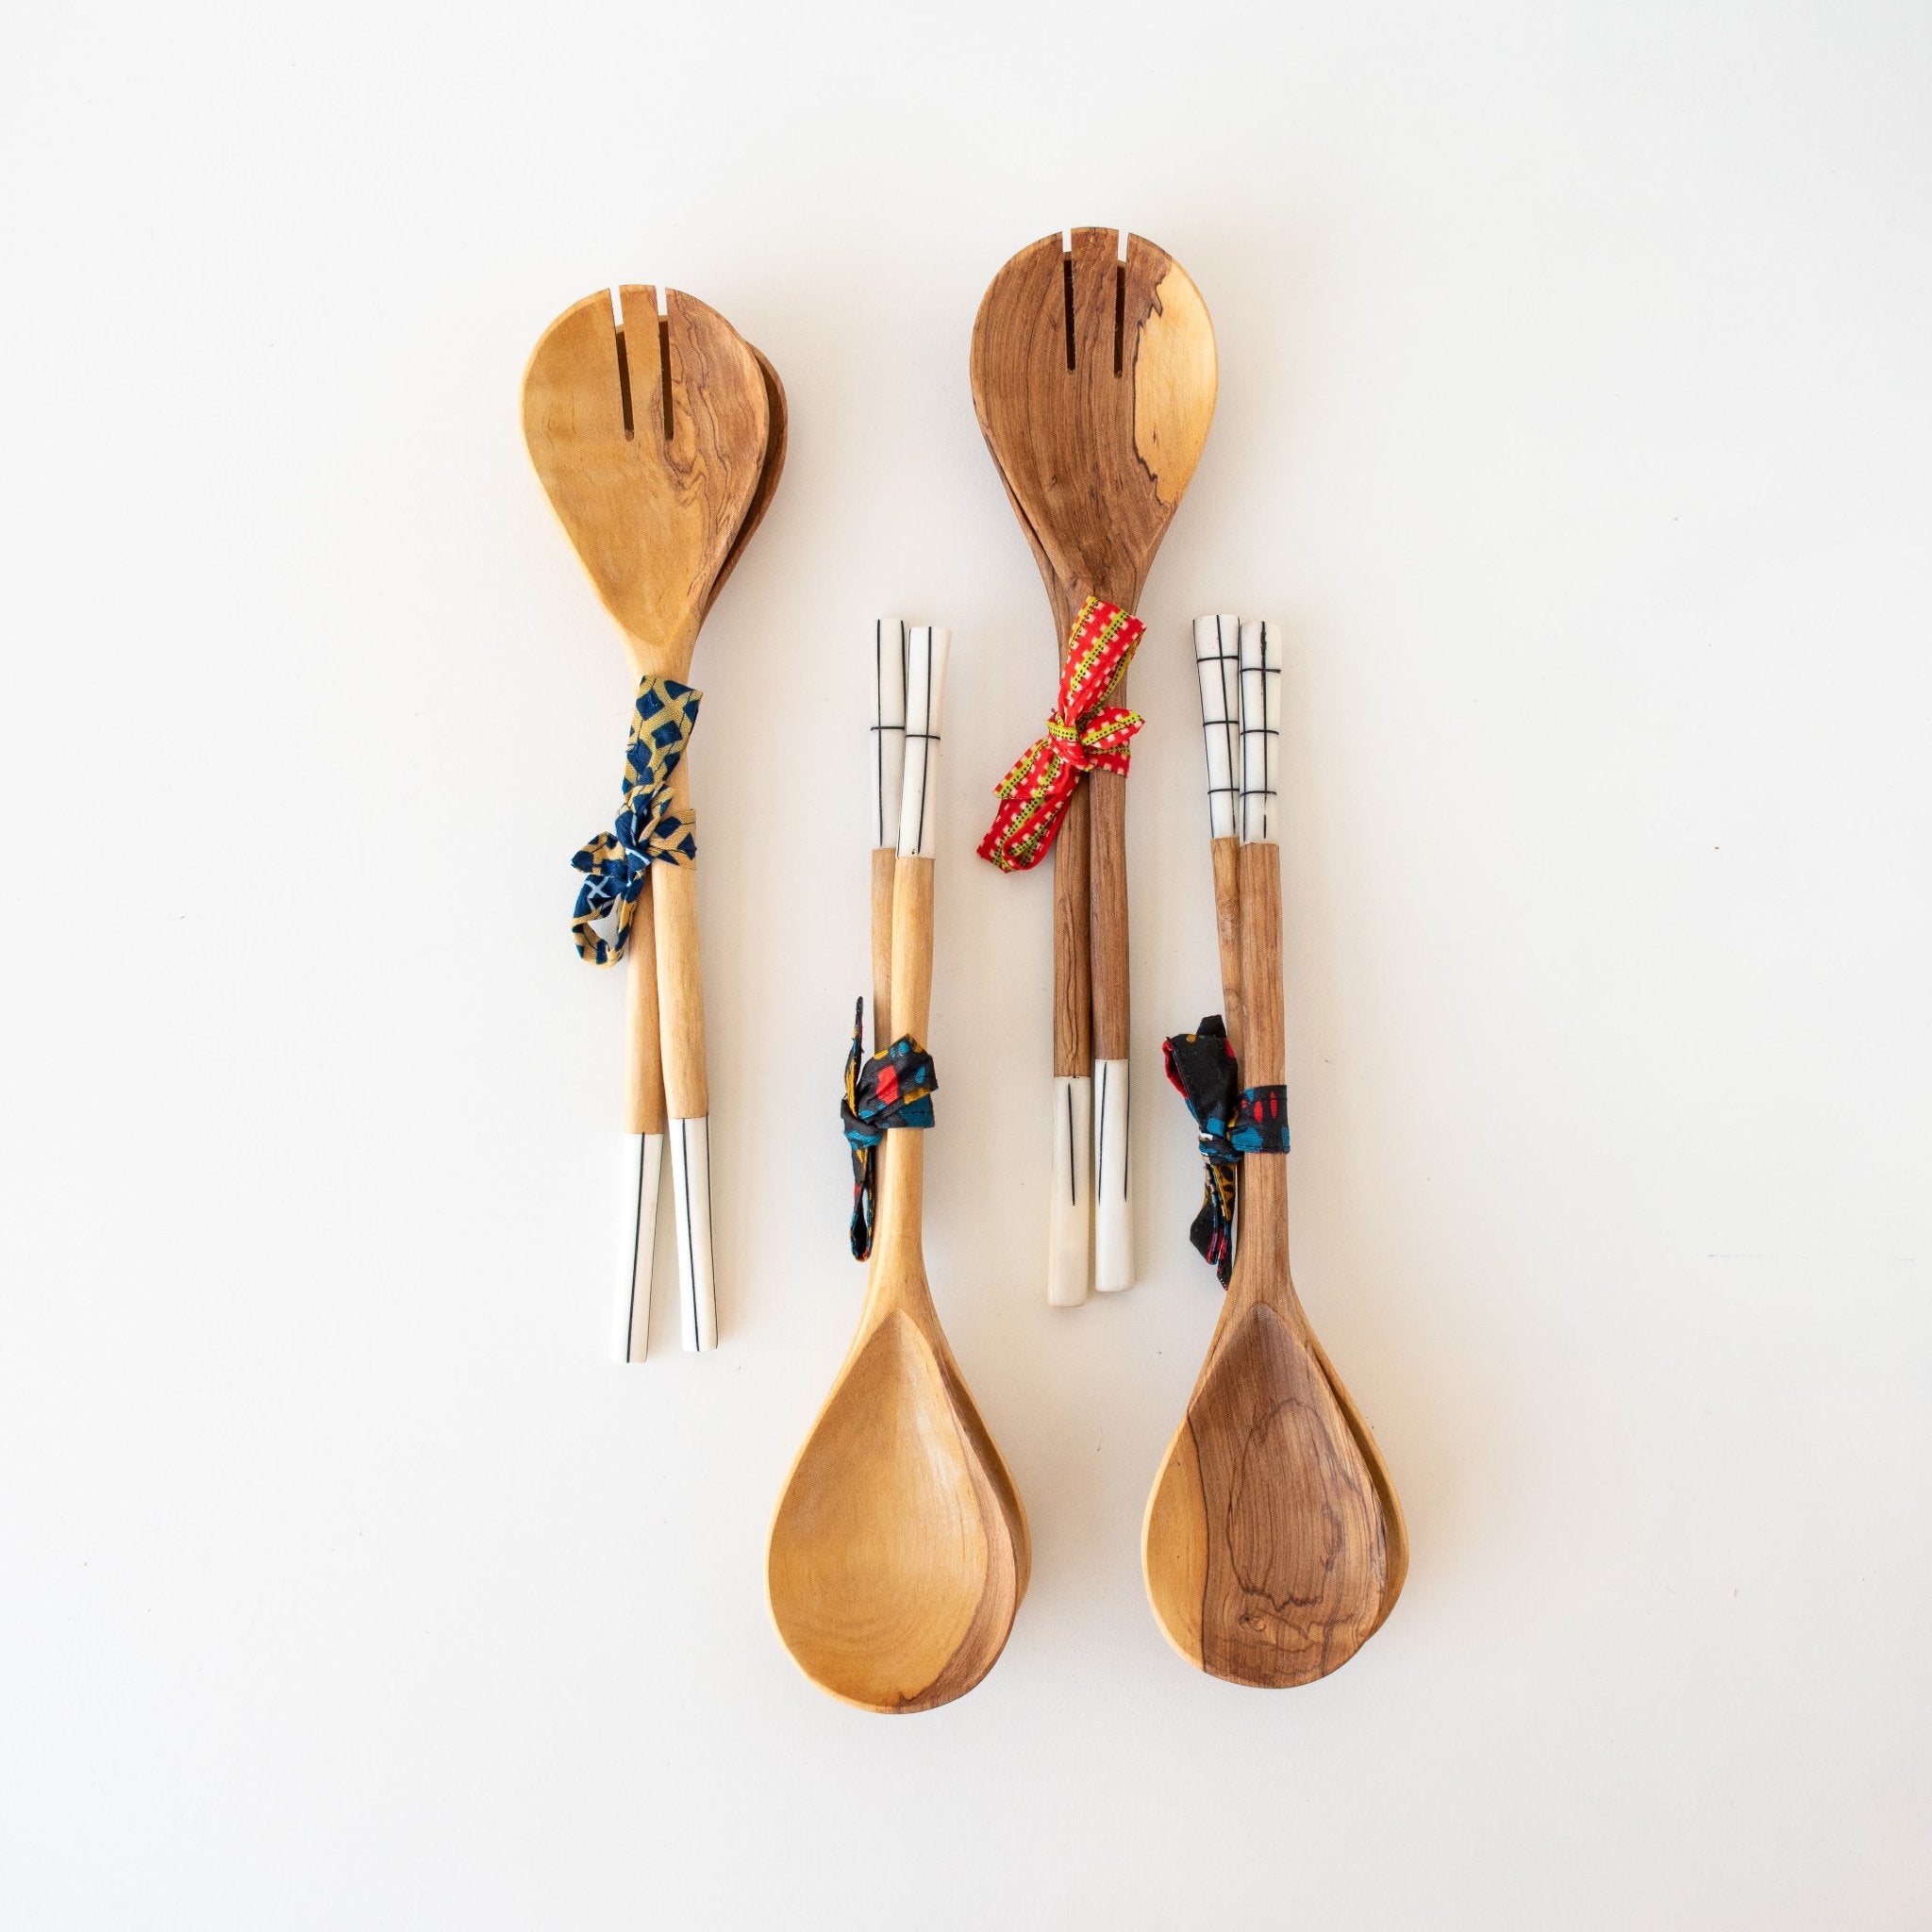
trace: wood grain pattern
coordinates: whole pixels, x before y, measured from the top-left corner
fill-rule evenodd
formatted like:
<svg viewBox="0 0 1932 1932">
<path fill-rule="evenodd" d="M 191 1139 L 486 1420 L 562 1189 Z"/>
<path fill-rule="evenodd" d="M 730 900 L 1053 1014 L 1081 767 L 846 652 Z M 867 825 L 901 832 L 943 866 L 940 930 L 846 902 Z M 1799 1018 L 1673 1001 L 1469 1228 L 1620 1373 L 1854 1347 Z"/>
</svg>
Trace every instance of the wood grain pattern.
<svg viewBox="0 0 1932 1932">
<path fill-rule="evenodd" d="M 1068 251 L 1055 235 L 1022 249 L 993 277 L 975 318 L 971 358 L 973 392 L 982 432 L 1046 588 L 1058 639 L 1064 647 L 1075 613 L 1090 594 L 1136 608 L 1149 566 L 1198 461 L 1215 405 L 1216 369 L 1212 326 L 1193 283 L 1164 251 L 1136 235 L 1120 261 L 1115 230 L 1074 229 Z M 1075 796 L 1091 794 L 1089 819 L 1070 814 L 1056 843 L 1055 1073 L 1085 1075 L 1093 1058 L 1128 1059 L 1130 1028 L 1124 797 L 1118 776 L 1095 773 Z"/>
<path fill-rule="evenodd" d="M 639 673 L 686 678 L 697 628 L 764 472 L 770 427 L 769 402 L 759 361 L 723 316 L 680 291 L 666 293 L 671 435 L 665 436 L 656 289 L 628 284 L 621 290 L 624 357 L 606 291 L 585 297 L 552 323 L 533 352 L 524 383 L 524 425 L 532 462 L 602 601 L 625 632 Z M 628 425 L 624 400 L 627 382 L 631 402 Z"/>
<path fill-rule="evenodd" d="M 1313 1336 L 1289 1274 L 1286 1156 L 1250 1153 L 1243 1161 L 1235 1274 L 1188 1409 L 1158 1473 L 1141 1531 L 1143 1574 L 1156 1621 L 1188 1662 L 1227 1681 L 1266 1689 L 1313 1682 L 1348 1661 L 1385 1620 L 1407 1571 L 1407 1538 L 1386 1471 Z M 1243 1008 L 1243 1085 L 1277 1085 L 1283 1077 L 1279 855 L 1273 842 L 1241 845 L 1237 861 Z"/>
</svg>

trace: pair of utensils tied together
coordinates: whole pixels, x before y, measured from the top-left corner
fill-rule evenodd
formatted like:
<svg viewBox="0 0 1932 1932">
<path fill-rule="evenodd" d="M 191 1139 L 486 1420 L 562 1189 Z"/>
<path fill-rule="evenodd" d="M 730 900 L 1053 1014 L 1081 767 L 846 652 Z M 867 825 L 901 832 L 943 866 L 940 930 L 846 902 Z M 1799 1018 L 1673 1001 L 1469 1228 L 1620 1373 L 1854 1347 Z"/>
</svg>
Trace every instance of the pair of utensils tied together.
<svg viewBox="0 0 1932 1932">
<path fill-rule="evenodd" d="M 848 1069 L 846 1124 L 861 1174 L 869 1158 L 877 1208 L 855 1207 L 854 1249 L 871 1243 L 868 1291 L 854 1341 L 782 1490 L 767 1544 L 767 1598 L 781 1641 L 808 1678 L 831 1694 L 869 1711 L 911 1713 L 959 1698 L 985 1676 L 1003 1651 L 1030 1574 L 1028 1524 L 1008 1469 L 975 1407 L 941 1325 L 926 1276 L 921 1238 L 927 1108 L 897 1108 L 897 1073 L 917 1068 L 921 1096 L 936 1088 L 926 1046 L 933 959 L 934 835 L 942 688 L 951 634 L 886 621 L 874 635 L 878 678 L 873 741 L 877 797 L 871 901 L 874 1056 L 861 1066 L 858 1041 Z M 870 1133 L 868 1117 L 892 1123 Z"/>
<path fill-rule="evenodd" d="M 1179 1655 L 1201 1671 L 1241 1685 L 1275 1688 L 1309 1683 L 1341 1666 L 1383 1624 L 1402 1589 L 1408 1543 L 1399 1502 L 1374 1440 L 1315 1336 L 1291 1280 L 1288 1253 L 1278 774 L 1282 668 L 1278 633 L 1265 624 L 1206 616 L 1193 629 L 1207 755 L 1215 903 L 1226 1041 L 1206 1029 L 1169 1045 L 1228 1056 L 1226 1089 L 1211 1111 L 1191 1092 L 1210 1163 L 1208 1219 L 1215 1221 L 1213 1161 L 1240 1161 L 1233 1269 L 1208 1353 L 1148 1498 L 1142 1535 L 1143 1575 L 1155 1618 Z"/>
<path fill-rule="evenodd" d="M 769 507 L 784 466 L 787 421 L 784 391 L 770 363 L 716 311 L 684 292 L 627 285 L 588 296 L 559 315 L 540 339 L 524 376 L 523 417 L 526 445 L 541 480 L 602 602 L 622 628 L 639 683 L 617 826 L 589 842 L 574 862 L 585 875 L 573 925 L 580 953 L 600 965 L 626 961 L 629 1009 L 625 1124 L 636 1190 L 627 1274 L 618 1296 L 617 1352 L 621 1360 L 642 1361 L 647 1348 L 657 1209 L 665 1144 L 669 1141 L 684 1346 L 696 1351 L 716 1346 L 718 1324 L 712 1257 L 708 1086 L 696 892 L 696 844 L 687 746 L 701 694 L 688 684 L 698 630 Z"/>
<path fill-rule="evenodd" d="M 1078 683 L 1080 639 L 1091 602 L 1132 614 L 1157 551 L 1194 471 L 1211 422 L 1218 386 L 1215 343 L 1208 313 L 1191 279 L 1165 251 L 1138 236 L 1083 227 L 1042 239 L 1011 258 L 986 291 L 972 335 L 971 385 L 982 433 L 1046 587 L 1067 685 Z M 1130 1179 L 1128 934 L 1124 806 L 1125 741 L 1140 721 L 1122 724 L 1101 744 L 1060 707 L 1038 748 L 1037 774 L 1061 763 L 1072 790 L 1048 838 L 1054 854 L 1053 1173 L 1049 1214 L 1047 1299 L 1059 1307 L 1084 1302 L 1091 1279 L 1102 1291 L 1128 1288 L 1134 1278 Z M 1085 692 L 1088 714 L 1120 703 L 1130 638 L 1110 688 Z M 1035 864 L 1040 849 L 981 849 L 1008 870 Z M 1035 784 L 1024 758 L 1003 792 Z"/>
</svg>

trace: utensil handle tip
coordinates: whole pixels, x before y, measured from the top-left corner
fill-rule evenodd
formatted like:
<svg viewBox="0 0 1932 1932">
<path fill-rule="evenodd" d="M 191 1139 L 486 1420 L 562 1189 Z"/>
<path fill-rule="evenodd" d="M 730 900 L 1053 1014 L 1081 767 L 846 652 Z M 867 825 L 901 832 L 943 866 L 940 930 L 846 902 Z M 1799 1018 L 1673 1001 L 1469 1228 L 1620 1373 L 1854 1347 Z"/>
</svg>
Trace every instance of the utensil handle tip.
<svg viewBox="0 0 1932 1932">
<path fill-rule="evenodd" d="M 1131 1287 L 1134 1280 L 1128 1159 L 1131 1146 L 1129 1061 L 1123 1059 L 1095 1059 L 1093 1078 L 1094 1146 L 1094 1289 L 1101 1292 L 1114 1292 Z"/>
<path fill-rule="evenodd" d="M 1079 1307 L 1088 1297 L 1092 1228 L 1091 1140 L 1091 1079 L 1087 1076 L 1058 1076 L 1054 1081 L 1053 1166 L 1049 1209 L 1048 1301 L 1054 1307 Z"/>
<path fill-rule="evenodd" d="M 708 1121 L 707 1117 L 674 1119 L 670 1124 L 673 1184 L 672 1196 L 679 1267 L 684 1346 L 690 1352 L 705 1352 L 717 1347 L 718 1335 L 712 1246 L 711 1203 L 708 1166 Z"/>
</svg>

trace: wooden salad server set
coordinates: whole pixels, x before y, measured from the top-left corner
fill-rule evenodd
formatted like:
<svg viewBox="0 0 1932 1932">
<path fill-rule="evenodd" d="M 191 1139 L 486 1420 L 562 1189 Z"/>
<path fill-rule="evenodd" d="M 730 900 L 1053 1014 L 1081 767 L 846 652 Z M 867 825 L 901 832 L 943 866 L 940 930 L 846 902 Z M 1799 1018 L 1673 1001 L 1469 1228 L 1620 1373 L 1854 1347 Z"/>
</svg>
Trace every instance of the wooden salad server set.
<svg viewBox="0 0 1932 1932">
<path fill-rule="evenodd" d="M 924 1270 L 921 1236 L 925 1130 L 891 1128 L 879 1149 L 879 1201 L 867 1296 L 853 1343 L 780 1494 L 767 1546 L 767 1594 L 778 1636 L 808 1677 L 836 1697 L 870 1711 L 912 1713 L 959 1698 L 984 1677 L 1003 1650 L 1030 1575 L 1027 1524 L 1008 1472 L 971 1397 L 939 1321 Z M 874 894 L 875 959 L 881 912 L 891 921 L 890 976 L 874 992 L 876 1039 L 926 1035 L 932 966 L 935 786 L 941 692 L 949 633 L 919 626 L 909 636 L 896 857 L 889 895 Z M 880 664 L 899 649 L 900 625 L 879 626 Z"/>
<path fill-rule="evenodd" d="M 774 370 L 714 310 L 689 294 L 644 286 L 626 285 L 583 298 L 558 317 L 541 338 L 524 376 L 523 411 L 526 445 L 545 491 L 606 608 L 619 623 L 638 675 L 687 680 L 699 628 L 774 495 L 786 455 L 786 400 Z M 620 1299 L 619 1357 L 634 1361 L 645 1358 L 661 1147 L 670 1136 L 683 1335 L 688 1349 L 716 1346 L 717 1318 L 711 1244 L 708 1091 L 694 864 L 652 864 L 630 927 L 627 1132 L 637 1138 L 637 1191 L 631 1270 Z M 671 776 L 673 808 L 691 821 L 689 753 Z"/>
<path fill-rule="evenodd" d="M 971 386 L 983 436 L 1043 580 L 1062 658 L 1076 616 L 1090 596 L 1135 610 L 1155 555 L 1195 469 L 1214 412 L 1218 367 L 1211 322 L 1198 291 L 1180 265 L 1151 242 L 1105 229 L 1080 228 L 1035 242 L 1002 267 L 984 295 L 972 334 Z M 1090 1268 L 1098 1290 L 1123 1290 L 1134 1280 L 1129 1173 L 1129 1024 L 1124 777 L 1097 769 L 1075 791 L 1055 844 L 1054 1164 L 1049 1209 L 1048 1301 L 1067 1307 L 1087 1299 Z"/>
<path fill-rule="evenodd" d="M 1285 1076 L 1277 772 L 1282 679 L 1278 640 L 1270 625 L 1210 616 L 1193 625 L 1207 758 L 1217 937 L 1230 1065 L 1207 1026 L 1180 1041 L 1213 1185 L 1198 1238 L 1229 1282 L 1208 1350 L 1145 1507 L 1141 1568 L 1156 1622 L 1187 1662 L 1230 1683 L 1272 1689 L 1309 1683 L 1339 1668 L 1380 1627 L 1403 1589 L 1409 1553 L 1401 1506 L 1374 1438 L 1314 1334 L 1289 1273 L 1285 1132 L 1215 1135 L 1217 1082 L 1241 1083 L 1249 1124 Z M 874 1060 L 849 1059 L 846 1118 L 858 1174 L 852 1249 L 871 1261 L 858 1328 L 779 1495 L 767 1546 L 767 1598 L 780 1640 L 811 1682 L 849 1704 L 879 1713 L 934 1709 L 974 1688 L 1002 1655 L 1031 1573 L 1027 1516 L 941 1328 L 922 1255 L 931 977 L 938 748 L 949 632 L 883 620 L 876 627 L 870 900 Z M 776 372 L 720 314 L 686 293 L 627 285 L 575 303 L 543 332 L 524 376 L 525 439 L 545 491 L 631 655 L 644 724 L 656 700 L 689 708 L 655 764 L 634 744 L 619 833 L 578 855 L 580 871 L 622 852 L 632 910 L 622 948 L 584 931 L 614 889 L 579 902 L 575 930 L 586 956 L 629 952 L 626 1130 L 636 1140 L 636 1240 L 620 1306 L 619 1358 L 645 1358 L 661 1154 L 670 1139 L 683 1339 L 695 1351 L 716 1346 L 706 1061 L 688 745 L 697 697 L 686 687 L 699 629 L 769 508 L 784 468 L 789 417 Z M 1139 237 L 1089 227 L 1045 238 L 1014 255 L 989 286 L 973 327 L 970 380 L 981 431 L 1045 587 L 1062 658 L 1089 599 L 1131 612 L 1204 448 L 1218 391 L 1214 332 L 1196 286 L 1166 252 Z M 1048 1302 L 1066 1307 L 1133 1282 L 1124 774 L 1060 758 L 1044 763 L 1067 802 L 1054 848 L 1054 1152 L 1047 1270 Z M 1048 737 L 1063 748 L 1088 728 L 1130 732 L 1137 721 L 1087 708 L 1070 673 Z M 1126 661 L 1096 647 L 1083 658 L 1090 692 L 1116 672 L 1103 704 L 1121 704 Z M 1039 846 L 987 855 L 1030 865 Z M 632 802 L 648 792 L 655 843 Z"/>
<path fill-rule="evenodd" d="M 1339 1668 L 1381 1626 L 1402 1589 L 1408 1557 L 1401 1507 L 1374 1439 L 1314 1335 L 1291 1282 L 1288 1254 L 1286 1154 L 1251 1152 L 1242 1159 L 1235 1269 L 1204 1365 L 1149 1496 L 1142 1532 L 1143 1574 L 1155 1618 L 1173 1645 L 1194 1667 L 1238 1684 L 1276 1689 L 1308 1683 Z M 1285 1073 L 1277 779 L 1281 660 L 1274 628 L 1255 622 L 1240 626 L 1241 742 L 1235 754 L 1224 675 L 1234 620 L 1204 619 L 1196 625 L 1224 974 L 1240 972 L 1224 989 L 1242 1079 L 1250 1087 L 1279 1085 Z M 1237 789 L 1241 811 L 1238 849 L 1231 811 Z"/>
</svg>

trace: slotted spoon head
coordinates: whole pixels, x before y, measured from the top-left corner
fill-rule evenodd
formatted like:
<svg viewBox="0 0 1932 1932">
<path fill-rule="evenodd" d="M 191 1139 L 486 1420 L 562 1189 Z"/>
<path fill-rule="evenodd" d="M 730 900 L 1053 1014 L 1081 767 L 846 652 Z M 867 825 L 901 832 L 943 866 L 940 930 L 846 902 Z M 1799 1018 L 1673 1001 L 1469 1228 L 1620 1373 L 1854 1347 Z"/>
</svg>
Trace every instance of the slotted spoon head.
<svg viewBox="0 0 1932 1932">
<path fill-rule="evenodd" d="M 982 432 L 1045 578 L 1062 637 L 1085 596 L 1096 593 L 1131 609 L 1138 602 L 1148 569 L 1197 465 L 1213 415 L 1218 367 L 1211 322 L 1195 284 L 1163 249 L 1134 235 L 1121 258 L 1116 231 L 1086 227 L 1072 232 L 1070 250 L 1051 235 L 1015 255 L 992 279 L 975 318 L 971 355 L 972 388 Z"/>
<path fill-rule="evenodd" d="M 538 342 L 524 377 L 524 425 L 533 464 L 603 603 L 625 630 L 640 672 L 681 677 L 687 675 L 696 630 L 754 501 L 766 462 L 771 424 L 766 383 L 758 357 L 723 317 L 696 298 L 671 290 L 660 323 L 655 288 L 628 284 L 619 291 L 621 326 L 606 291 L 587 297 L 558 316 Z"/>
</svg>

